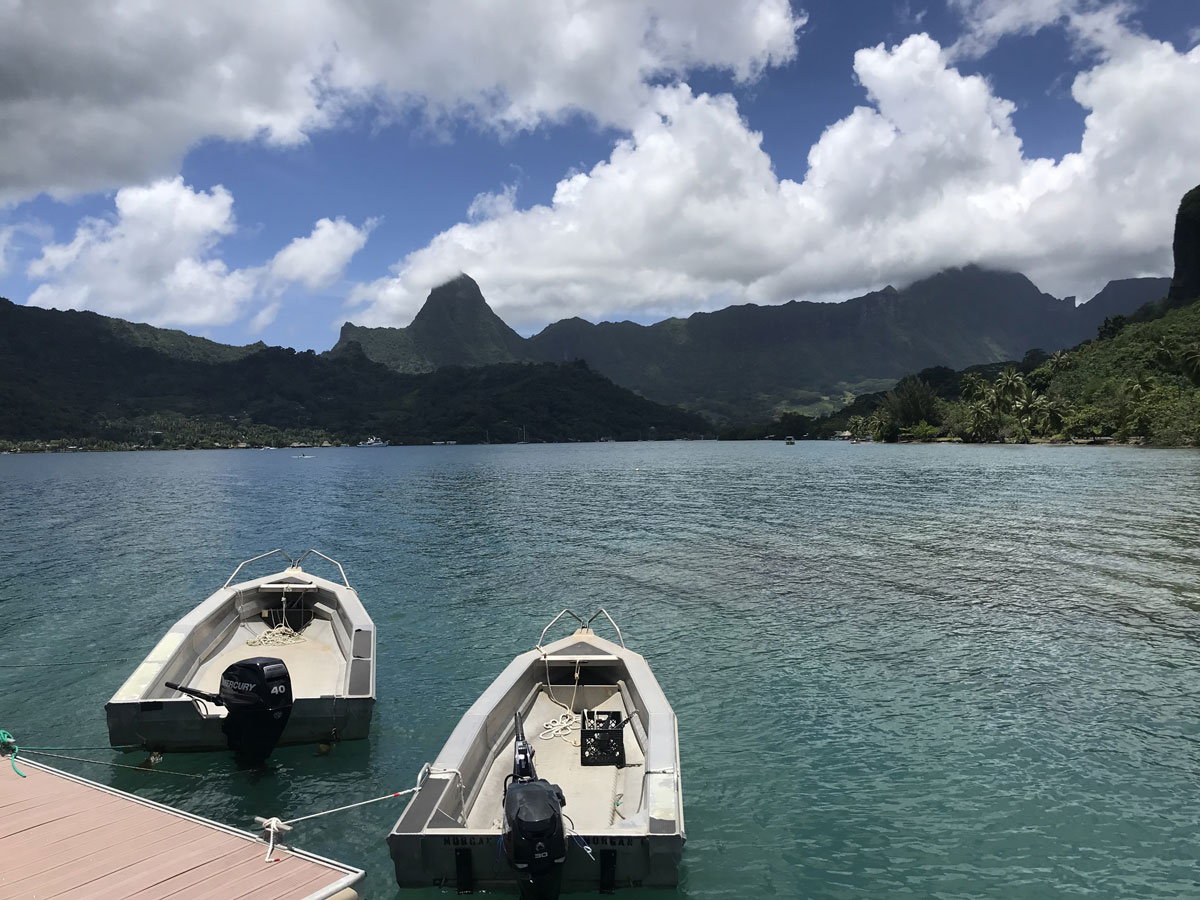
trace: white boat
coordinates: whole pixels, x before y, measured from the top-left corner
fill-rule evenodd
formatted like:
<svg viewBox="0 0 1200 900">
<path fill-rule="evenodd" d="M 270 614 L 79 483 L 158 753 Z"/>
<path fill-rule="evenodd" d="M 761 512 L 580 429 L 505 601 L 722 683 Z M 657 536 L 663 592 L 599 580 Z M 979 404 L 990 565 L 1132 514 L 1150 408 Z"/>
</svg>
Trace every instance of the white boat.
<svg viewBox="0 0 1200 900">
<path fill-rule="evenodd" d="M 619 629 L 604 609 L 586 620 L 565 609 L 544 630 L 535 648 L 516 657 L 465 714 L 432 764 L 421 769 L 418 788 L 387 838 L 400 887 L 455 886 L 459 892 L 516 886 L 523 897 L 554 898 L 560 890 L 611 890 L 618 886 L 675 886 L 678 881 L 678 868 L 685 839 L 676 717 L 644 657 L 626 648 Z M 543 646 L 546 633 L 563 615 L 574 617 L 581 627 L 569 636 Z M 614 626 L 619 644 L 593 634 L 590 624 L 602 615 Z"/>
<path fill-rule="evenodd" d="M 261 736 L 248 738 L 243 732 L 271 731 L 279 744 L 319 743 L 367 737 L 375 696 L 375 628 L 339 563 L 312 549 L 294 559 L 279 549 L 242 562 L 222 587 L 177 621 L 105 706 L 111 744 L 169 751 L 198 751 L 230 748 L 251 757 L 265 758 L 273 747 L 256 748 Z M 243 567 L 278 554 L 290 563 L 285 570 L 234 584 Z M 340 574 L 340 583 L 308 573 L 300 565 L 310 554 L 332 563 Z M 244 747 L 252 738 L 256 747 Z"/>
<path fill-rule="evenodd" d="M 360 442 L 356 445 L 359 447 L 385 447 L 389 446 L 389 442 L 378 438 L 374 436 L 365 441 Z"/>
</svg>

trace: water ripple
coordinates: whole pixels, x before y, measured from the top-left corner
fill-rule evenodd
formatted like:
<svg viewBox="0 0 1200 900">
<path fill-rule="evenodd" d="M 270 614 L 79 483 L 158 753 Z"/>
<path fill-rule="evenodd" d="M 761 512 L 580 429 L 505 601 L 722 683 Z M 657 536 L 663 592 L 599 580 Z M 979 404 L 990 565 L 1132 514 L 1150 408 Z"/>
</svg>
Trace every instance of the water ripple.
<svg viewBox="0 0 1200 900">
<path fill-rule="evenodd" d="M 379 625 L 379 701 L 371 738 L 318 758 L 309 747 L 279 750 L 269 773 L 235 773 L 222 754 L 178 756 L 171 766 L 209 776 L 199 785 L 98 768 L 83 773 L 234 824 L 248 825 L 253 815 L 297 815 L 406 787 L 487 683 L 564 605 L 586 613 L 604 605 L 619 619 L 628 643 L 648 657 L 679 714 L 689 839 L 680 894 L 700 898 L 763 896 L 821 898 L 1200 897 L 1194 847 L 1200 766 L 1200 580 L 1200 454 L 1119 449 L 673 443 L 321 451 L 301 465 L 285 454 L 204 452 L 0 458 L 0 543 L 7 551 L 0 577 L 0 646 L 6 662 L 139 656 L 241 559 L 274 547 L 319 549 L 341 560 Z M 104 744 L 103 704 L 132 666 L 119 661 L 85 667 L 0 669 L 4 727 L 33 744 Z M 383 837 L 399 810 L 380 804 L 304 825 L 303 846 L 368 867 L 370 897 L 424 897 L 395 890 Z"/>
</svg>

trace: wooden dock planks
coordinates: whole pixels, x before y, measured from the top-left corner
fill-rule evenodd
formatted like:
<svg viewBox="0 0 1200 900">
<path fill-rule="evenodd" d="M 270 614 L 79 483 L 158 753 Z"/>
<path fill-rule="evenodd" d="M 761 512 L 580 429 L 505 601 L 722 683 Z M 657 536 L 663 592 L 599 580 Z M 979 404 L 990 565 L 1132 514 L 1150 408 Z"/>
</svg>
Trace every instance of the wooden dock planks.
<svg viewBox="0 0 1200 900">
<path fill-rule="evenodd" d="M 33 900 L 315 900 L 336 895 L 363 876 L 360 870 L 298 851 L 277 848 L 272 855 L 278 862 L 265 862 L 266 848 L 254 836 L 106 787 L 22 758 L 19 763 L 27 778 L 0 769 L 0 896 Z"/>
</svg>

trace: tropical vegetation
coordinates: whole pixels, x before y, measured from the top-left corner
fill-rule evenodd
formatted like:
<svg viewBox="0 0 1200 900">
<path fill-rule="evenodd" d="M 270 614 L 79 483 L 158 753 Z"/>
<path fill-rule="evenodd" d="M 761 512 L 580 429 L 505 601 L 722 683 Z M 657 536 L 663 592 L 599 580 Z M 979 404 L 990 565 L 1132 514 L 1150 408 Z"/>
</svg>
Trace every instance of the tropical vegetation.
<svg viewBox="0 0 1200 900">
<path fill-rule="evenodd" d="M 956 440 L 966 442 L 1117 441 L 1163 445 L 1200 445 L 1200 303 L 1164 310 L 1150 321 L 1107 321 L 1100 330 L 1102 337 L 1071 350 L 1047 354 L 1033 350 L 1021 361 L 998 367 L 977 367 L 956 373 L 934 368 L 903 379 L 890 391 L 859 398 L 852 408 L 814 422 L 810 432 L 813 437 L 828 437 L 844 430 L 855 438 L 888 441 Z"/>
</svg>

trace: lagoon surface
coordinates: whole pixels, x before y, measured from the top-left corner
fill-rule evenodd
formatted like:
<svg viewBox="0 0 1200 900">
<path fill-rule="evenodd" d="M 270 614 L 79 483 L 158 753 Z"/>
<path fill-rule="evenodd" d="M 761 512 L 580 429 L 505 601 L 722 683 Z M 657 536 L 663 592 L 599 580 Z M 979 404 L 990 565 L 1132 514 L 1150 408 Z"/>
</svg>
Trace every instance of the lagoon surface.
<svg viewBox="0 0 1200 900">
<path fill-rule="evenodd" d="M 238 772 L 225 754 L 168 755 L 160 768 L 207 776 L 193 779 L 41 757 L 52 765 L 246 829 L 255 815 L 289 818 L 408 788 L 488 682 L 565 606 L 587 615 L 603 605 L 618 620 L 630 647 L 646 655 L 679 716 L 688 841 L 679 893 L 619 891 L 626 898 L 953 898 L 1197 898 L 1200 883 L 1200 453 L 1113 448 L 917 446 L 706 442 L 355 449 L 286 450 L 0 456 L 0 725 L 27 746 L 100 747 L 108 743 L 102 705 L 171 624 L 222 583 L 240 561 L 278 546 L 297 553 L 312 546 L 341 561 L 379 629 L 378 701 L 370 740 L 342 744 L 326 757 L 307 747 L 277 749 L 268 772 Z M 295 844 L 367 869 L 365 897 L 424 900 L 440 893 L 396 889 L 384 838 L 405 802 L 396 799 L 298 824 Z M 73 755 L 133 765 L 145 756 L 93 749 Z"/>
</svg>

